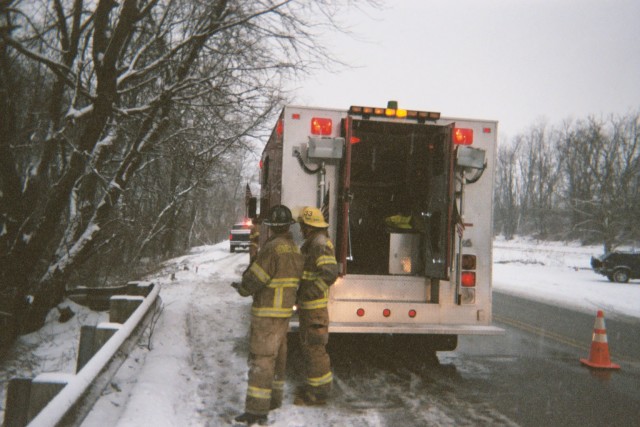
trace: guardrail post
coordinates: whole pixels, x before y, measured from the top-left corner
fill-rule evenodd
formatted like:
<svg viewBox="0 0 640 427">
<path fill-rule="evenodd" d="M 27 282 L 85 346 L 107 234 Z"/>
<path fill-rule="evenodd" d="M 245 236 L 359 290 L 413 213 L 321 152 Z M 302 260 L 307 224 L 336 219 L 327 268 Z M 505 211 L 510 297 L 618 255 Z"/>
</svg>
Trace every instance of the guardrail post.
<svg viewBox="0 0 640 427">
<path fill-rule="evenodd" d="M 148 296 L 152 289 L 154 284 L 150 282 L 129 282 L 127 285 L 127 295 L 145 296 L 144 297 Z"/>
<path fill-rule="evenodd" d="M 28 408 L 28 420 L 31 421 L 66 385 L 74 376 L 73 374 L 63 373 L 42 373 L 32 380 L 30 388 L 30 394 Z"/>
<path fill-rule="evenodd" d="M 154 310 L 162 302 L 159 296 L 160 286 L 149 282 L 136 282 L 129 284 L 134 292 L 142 294 L 145 298 L 129 297 L 124 306 L 135 305 L 133 312 L 126 315 L 125 324 L 106 322 L 93 326 L 82 326 L 80 340 L 76 374 L 60 373 L 47 373 L 38 375 L 35 379 L 14 378 L 10 380 L 6 398 L 4 427 L 22 427 L 29 425 L 36 427 L 49 427 L 55 425 L 79 425 L 100 395 L 102 391 L 122 364 L 153 317 Z M 121 312 L 127 312 L 130 308 L 123 308 Z M 94 363 L 93 357 L 100 352 Z"/>
<path fill-rule="evenodd" d="M 94 343 L 94 354 L 98 352 L 102 347 L 122 326 L 121 324 L 104 322 L 97 325 L 95 332 Z"/>
<path fill-rule="evenodd" d="M 81 327 L 80 341 L 77 361 L 76 366 L 76 373 L 80 371 L 84 366 L 100 349 L 108 340 L 112 336 L 113 336 L 122 325 L 110 323 L 101 323 L 97 326 L 90 326 L 86 325 Z"/>
<path fill-rule="evenodd" d="M 95 353 L 94 349 L 94 345 L 95 331 L 96 327 L 92 325 L 83 325 L 81 326 L 78 355 L 76 366 L 76 373 L 81 370 L 84 365 L 88 362 Z"/>
<path fill-rule="evenodd" d="M 111 297 L 110 302 L 109 318 L 110 322 L 123 324 L 138 307 L 144 302 L 144 296 L 138 296 L 118 295 Z"/>
<path fill-rule="evenodd" d="M 32 379 L 28 378 L 14 378 L 9 381 L 6 398 L 4 422 L 3 427 L 23 427 L 27 425 L 28 419 L 28 411 Z"/>
</svg>

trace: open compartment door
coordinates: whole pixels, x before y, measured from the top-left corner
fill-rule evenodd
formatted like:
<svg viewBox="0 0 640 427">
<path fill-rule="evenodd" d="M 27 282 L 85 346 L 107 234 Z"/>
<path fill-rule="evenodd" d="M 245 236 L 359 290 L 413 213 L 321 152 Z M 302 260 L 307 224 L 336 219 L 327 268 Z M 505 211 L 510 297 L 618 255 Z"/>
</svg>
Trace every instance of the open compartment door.
<svg viewBox="0 0 640 427">
<path fill-rule="evenodd" d="M 453 126 L 358 119 L 347 117 L 344 121 L 344 137 L 347 142 L 342 167 L 340 199 L 340 219 L 337 239 L 338 247 L 338 260 L 342 265 L 342 274 L 387 275 L 405 274 L 426 276 L 435 279 L 447 279 L 451 263 L 453 196 L 453 153 L 451 137 Z"/>
<path fill-rule="evenodd" d="M 449 272 L 452 255 L 452 223 L 454 194 L 454 155 L 452 137 L 454 124 L 439 127 L 437 133 L 431 138 L 427 147 L 429 151 L 424 164 L 429 189 L 421 215 L 424 222 L 425 236 L 424 252 L 425 256 L 425 276 L 436 279 L 449 279 Z"/>
<path fill-rule="evenodd" d="M 351 251 L 349 214 L 350 196 L 350 186 L 352 142 L 352 130 L 351 125 L 352 121 L 351 117 L 346 117 L 342 123 L 342 129 L 345 140 L 345 150 L 342 164 L 340 180 L 341 180 L 338 192 L 338 202 L 339 220 L 337 230 L 337 249 L 336 257 L 340 267 L 340 275 L 346 275 L 347 261 L 351 256 L 349 251 Z"/>
</svg>

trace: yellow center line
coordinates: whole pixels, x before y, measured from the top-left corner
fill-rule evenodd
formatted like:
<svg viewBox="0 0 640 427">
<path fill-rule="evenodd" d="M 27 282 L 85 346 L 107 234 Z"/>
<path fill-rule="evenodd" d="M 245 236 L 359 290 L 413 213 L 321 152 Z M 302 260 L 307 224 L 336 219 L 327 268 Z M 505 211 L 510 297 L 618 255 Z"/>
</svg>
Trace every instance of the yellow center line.
<svg viewBox="0 0 640 427">
<path fill-rule="evenodd" d="M 493 316 L 494 320 L 534 334 L 544 338 L 548 338 L 555 341 L 586 352 L 588 357 L 590 349 L 590 342 L 588 346 L 572 338 L 538 327 L 510 318 L 494 315 Z M 640 364 L 640 360 L 629 356 L 617 354 L 610 351 L 610 354 L 613 359 L 614 353 L 616 359 L 629 363 L 636 364 Z"/>
</svg>

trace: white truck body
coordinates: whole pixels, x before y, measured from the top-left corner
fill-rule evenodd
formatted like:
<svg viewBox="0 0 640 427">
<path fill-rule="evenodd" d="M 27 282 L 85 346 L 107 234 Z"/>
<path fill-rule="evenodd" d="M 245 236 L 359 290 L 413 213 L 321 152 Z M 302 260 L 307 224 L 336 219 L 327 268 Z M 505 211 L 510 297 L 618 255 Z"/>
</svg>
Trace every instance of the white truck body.
<svg viewBox="0 0 640 427">
<path fill-rule="evenodd" d="M 438 334 L 452 336 L 463 334 L 500 334 L 503 330 L 492 326 L 492 202 L 497 134 L 497 121 L 440 117 L 439 113 L 353 107 L 348 110 L 286 106 L 261 156 L 261 212 L 266 213 L 271 205 L 284 204 L 296 215 L 305 206 L 321 207 L 328 213 L 330 239 L 334 242 L 341 275 L 329 290 L 330 333 Z M 410 220 L 406 228 L 398 227 L 390 218 Z M 296 239 L 302 239 L 297 226 L 292 226 Z M 260 238 L 267 238 L 268 230 L 264 226 Z"/>
</svg>

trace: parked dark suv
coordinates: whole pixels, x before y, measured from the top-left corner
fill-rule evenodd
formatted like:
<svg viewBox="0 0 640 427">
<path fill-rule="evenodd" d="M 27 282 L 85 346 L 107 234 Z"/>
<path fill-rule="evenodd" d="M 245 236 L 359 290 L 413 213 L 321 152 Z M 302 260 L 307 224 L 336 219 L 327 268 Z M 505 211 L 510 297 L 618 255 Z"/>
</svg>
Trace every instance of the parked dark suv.
<svg viewBox="0 0 640 427">
<path fill-rule="evenodd" d="M 606 276 L 609 280 L 621 283 L 625 283 L 632 279 L 636 279 L 640 278 L 640 252 L 625 252 L 615 251 L 605 255 L 591 258 L 591 266 L 596 273 Z"/>
</svg>

